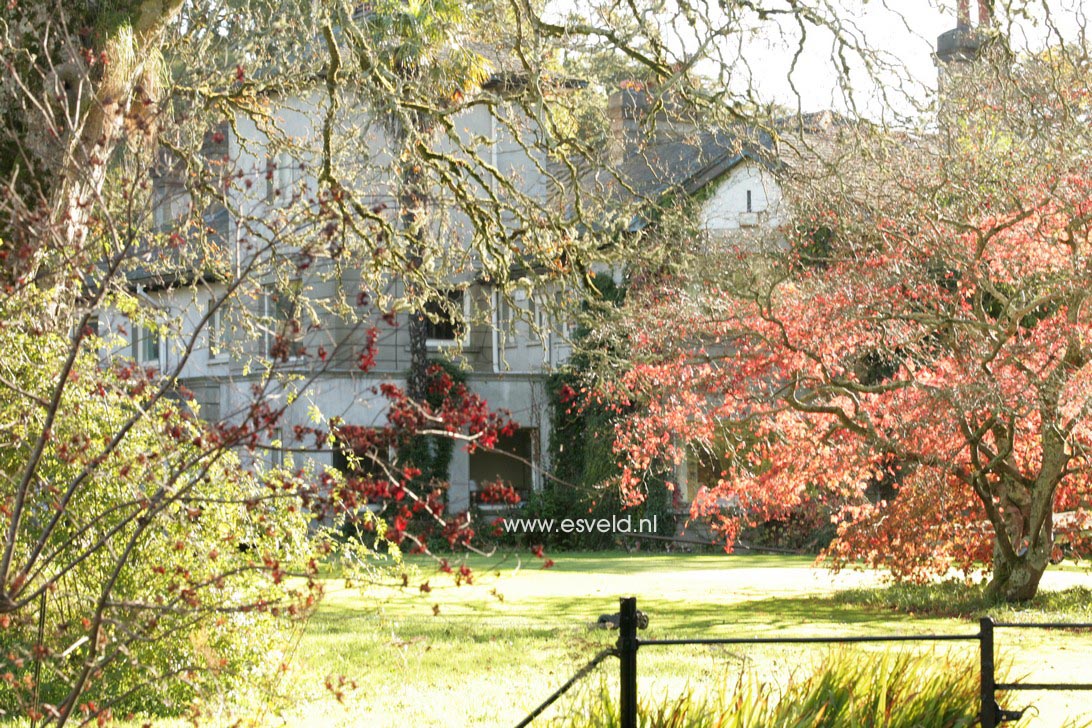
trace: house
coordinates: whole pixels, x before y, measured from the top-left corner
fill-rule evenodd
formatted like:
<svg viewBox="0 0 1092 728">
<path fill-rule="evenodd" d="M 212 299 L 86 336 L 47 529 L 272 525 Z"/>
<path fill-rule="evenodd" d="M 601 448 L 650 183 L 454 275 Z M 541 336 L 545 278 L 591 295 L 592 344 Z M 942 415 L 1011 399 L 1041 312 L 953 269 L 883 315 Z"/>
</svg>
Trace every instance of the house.
<svg viewBox="0 0 1092 728">
<path fill-rule="evenodd" d="M 727 130 L 707 127 L 668 95 L 666 101 L 656 89 L 627 87 L 610 95 L 608 108 L 614 145 L 611 151 L 613 164 L 597 174 L 607 180 L 598 182 L 610 188 L 620 204 L 637 202 L 639 211 L 627 228 L 635 233 L 650 224 L 650 214 L 670 196 L 700 198 L 697 226 L 713 237 L 730 235 L 744 229 L 776 227 L 782 220 L 782 194 L 776 175 L 773 141 L 769 133 L 758 130 Z"/>
<path fill-rule="evenodd" d="M 201 260 L 188 259 L 185 243 L 128 272 L 140 310 L 102 312 L 103 331 L 113 332 L 113 353 L 131 357 L 144 366 L 178 374 L 178 381 L 194 394 L 199 415 L 210 421 L 235 421 L 246 411 L 256 392 L 285 408 L 283 417 L 250 460 L 255 467 L 310 461 L 318 467 L 346 466 L 346 456 L 335 444 L 318 448 L 293 441 L 294 428 L 314 426 L 316 413 L 366 428 L 384 425 L 385 402 L 375 391 L 382 382 L 404 383 L 410 363 L 408 310 L 385 311 L 384 300 L 396 297 L 400 280 L 375 278 L 366 271 L 338 270 L 334 257 L 299 260 L 299 249 L 277 250 L 278 235 L 297 235 L 310 224 L 317 205 L 317 147 L 323 129 L 320 94 L 279 99 L 269 113 L 276 122 L 277 143 L 270 144 L 271 132 L 246 119 L 215 127 L 207 136 L 202 153 L 227 191 L 222 205 L 191 200 L 192 190 L 180 182 L 181 170 L 166 157 L 152 191 L 151 225 L 177 239 L 201 238 Z M 502 478 L 524 492 L 543 486 L 549 423 L 546 377 L 566 361 L 571 351 L 566 322 L 557 319 L 552 299 L 568 292 L 539 287 L 532 294 L 515 283 L 502 292 L 458 242 L 436 266 L 449 266 L 451 284 L 442 300 L 428 303 L 428 347 L 431 356 L 450 357 L 465 371 L 469 387 L 495 407 L 508 410 L 519 428 L 493 451 L 456 448 L 450 464 L 449 510 L 466 510 L 479 484 Z M 716 234 L 776 223 L 781 198 L 770 166 L 724 133 L 666 122 L 654 139 L 640 139 L 651 95 L 626 88 L 610 98 L 610 113 L 620 146 L 613 185 L 652 199 L 678 189 L 690 195 L 709 190 L 702 207 L 703 226 Z M 527 199 L 551 205 L 550 170 L 533 148 L 516 138 L 518 128 L 534 134 L 534 120 L 502 115 L 506 107 L 500 104 L 469 105 L 454 121 L 459 137 Z M 360 161 L 360 199 L 367 199 L 382 224 L 400 224 L 400 210 L 389 128 L 359 112 L 352 148 L 343 150 Z M 338 306 L 366 299 L 378 323 L 374 332 L 355 324 Z M 435 224 L 457 242 L 467 235 L 465 220 L 440 214 Z M 375 367 L 361 373 L 356 355 L 374 337 Z M 633 231 L 648 223 L 637 215 L 630 224 Z M 266 365 L 281 376 L 271 381 Z"/>
<path fill-rule="evenodd" d="M 246 119 L 210 131 L 201 154 L 230 181 L 226 204 L 214 204 L 198 215 L 177 165 L 165 158 L 152 192 L 154 227 L 180 241 L 178 249 L 159 250 L 127 273 L 139 305 L 138 311 L 107 310 L 100 317 L 101 330 L 113 333 L 112 353 L 133 358 L 143 366 L 177 374 L 180 383 L 194 394 L 200 416 L 211 421 L 235 421 L 247 411 L 258 387 L 264 397 L 286 408 L 275 430 L 251 460 L 256 467 L 309 460 L 318 466 L 345 466 L 346 456 L 335 445 L 320 449 L 293 441 L 294 429 L 316 425 L 315 412 L 364 427 L 384 425 L 385 401 L 375 390 L 384 381 L 403 384 L 410 364 L 408 310 L 386 308 L 402 283 L 357 270 L 338 270 L 335 255 L 302 262 L 299 245 L 276 247 L 283 230 L 295 235 L 313 223 L 317 189 L 316 140 L 321 131 L 318 96 L 282 100 L 270 114 L 278 118 L 277 132 L 285 137 L 270 154 L 267 132 Z M 518 458 L 480 449 L 471 455 L 457 447 L 450 468 L 449 509 L 466 510 L 477 483 L 502 477 L 524 492 L 540 485 L 546 439 L 545 375 L 569 356 L 563 329 L 549 323 L 539 297 L 516 287 L 504 296 L 468 262 L 467 252 L 454 245 L 449 259 L 434 263 L 448 268 L 450 284 L 442 300 L 428 302 L 427 347 L 431 357 L 451 356 L 466 372 L 471 388 L 494 406 L 509 410 L 519 428 L 497 448 Z M 545 201 L 545 178 L 528 149 L 512 137 L 513 122 L 490 113 L 496 106 L 471 107 L 455 121 L 464 140 L 485 145 L 484 155 L 498 175 L 519 185 L 522 194 Z M 345 150 L 360 159 L 361 199 L 366 199 L 381 224 L 399 224 L 399 209 L 389 135 L 382 125 L 365 119 L 358 125 L 357 148 Z M 356 314 L 338 310 L 335 300 L 369 308 L 359 317 L 376 322 L 375 332 L 353 322 Z M 359 368 L 359 353 L 373 336 L 375 365 L 365 373 Z M 445 233 L 458 240 L 460 219 L 437 219 Z M 269 378 L 269 366 L 277 372 L 276 382 Z"/>
<path fill-rule="evenodd" d="M 309 461 L 320 467 L 346 466 L 346 455 L 334 444 L 304 447 L 290 438 L 295 428 L 315 425 L 315 412 L 361 427 L 383 426 L 386 402 L 375 391 L 382 382 L 404 383 L 410 363 L 408 309 L 386 310 L 384 302 L 397 298 L 401 281 L 369 270 L 339 270 L 335 253 L 301 260 L 298 252 L 277 250 L 278 237 L 314 228 L 319 191 L 317 150 L 322 143 L 323 101 L 320 93 L 304 92 L 272 102 L 275 130 L 245 119 L 215 128 L 206 141 L 205 156 L 222 170 L 226 203 L 208 206 L 200 218 L 208 259 L 185 261 L 186 276 L 155 265 L 131 272 L 130 281 L 150 312 L 103 312 L 106 331 L 124 331 L 128 339 L 114 348 L 147 366 L 178 373 L 179 381 L 194 394 L 202 418 L 229 422 L 245 412 L 256 390 L 284 406 L 283 418 L 252 461 L 257 467 Z M 436 196 L 432 233 L 452 241 L 445 254 L 430 264 L 449 272 L 450 285 L 440 300 L 428 301 L 428 351 L 438 357 L 448 356 L 465 371 L 469 387 L 495 407 L 508 410 L 519 428 L 494 451 L 456 448 L 450 464 L 449 510 L 466 510 L 480 483 L 502 478 L 524 492 L 542 487 L 547 460 L 549 418 L 546 380 L 571 354 L 566 321 L 558 319 L 553 299 L 570 292 L 541 286 L 531 292 L 510 280 L 502 287 L 465 246 L 471 228 L 460 214 L 445 215 L 443 196 Z M 635 234 L 655 222 L 650 212 L 667 197 L 684 194 L 697 202 L 697 224 L 713 239 L 771 231 L 788 217 L 779 180 L 779 161 L 772 133 L 711 129 L 655 89 L 629 87 L 615 91 L 607 104 L 613 141 L 605 168 L 587 173 L 582 183 L 628 214 L 626 229 Z M 519 138 L 541 132 L 537 121 L 500 102 L 468 105 L 451 119 L 452 133 L 490 169 L 484 183 L 495 197 L 513 194 L 546 210 L 563 194 L 540 147 Z M 390 126 L 369 117 L 363 104 L 352 111 L 354 130 L 341 154 L 353 158 L 359 169 L 357 198 L 369 202 L 377 227 L 403 225 Z M 196 204 L 168 162 L 154 184 L 152 214 L 156 228 L 168 230 Z M 940 38 L 940 62 L 967 57 L 974 36 L 963 25 Z M 801 133 L 821 136 L 838 126 L 837 116 L 820 112 L 794 121 Z M 716 466 L 695 461 L 676 474 L 687 500 L 701 483 L 700 472 Z M 370 306 L 377 329 L 354 325 L 346 305 Z M 374 336 L 375 367 L 361 373 L 356 356 Z M 501 73 L 482 92 L 501 94 L 514 80 Z M 241 271 L 250 271 L 248 284 L 228 290 Z M 269 381 L 263 361 L 288 378 Z M 253 315 L 245 321 L 232 313 L 242 307 Z"/>
</svg>

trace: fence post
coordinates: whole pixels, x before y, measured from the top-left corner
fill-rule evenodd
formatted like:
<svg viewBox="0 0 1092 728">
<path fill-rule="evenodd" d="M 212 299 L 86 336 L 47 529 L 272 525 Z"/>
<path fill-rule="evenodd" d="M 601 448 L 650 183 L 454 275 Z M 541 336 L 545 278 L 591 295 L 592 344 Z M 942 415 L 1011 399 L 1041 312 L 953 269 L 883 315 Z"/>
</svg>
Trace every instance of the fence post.
<svg viewBox="0 0 1092 728">
<path fill-rule="evenodd" d="M 620 598 L 619 631 L 617 646 L 620 663 L 620 728 L 637 728 L 637 664 L 636 660 L 638 647 L 637 634 L 637 610 L 635 597 Z"/>
<path fill-rule="evenodd" d="M 997 720 L 997 704 L 995 698 L 994 649 L 994 625 L 991 617 L 981 617 L 980 622 L 980 632 L 979 636 L 980 646 L 981 692 L 981 704 L 980 723 L 982 728 L 995 728 Z"/>
</svg>

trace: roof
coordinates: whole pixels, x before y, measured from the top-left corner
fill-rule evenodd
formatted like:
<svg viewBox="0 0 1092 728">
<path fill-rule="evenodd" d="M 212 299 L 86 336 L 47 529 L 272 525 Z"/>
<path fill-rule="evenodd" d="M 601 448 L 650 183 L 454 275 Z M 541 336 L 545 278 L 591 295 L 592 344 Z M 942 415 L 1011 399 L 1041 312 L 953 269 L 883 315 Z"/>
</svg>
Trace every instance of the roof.
<svg viewBox="0 0 1092 728">
<path fill-rule="evenodd" d="M 620 159 L 607 170 L 594 174 L 609 199 L 619 205 L 634 205 L 639 208 L 626 228 L 632 232 L 645 227 L 654 216 L 647 214 L 648 209 L 657 207 L 673 194 L 694 195 L 713 184 L 739 165 L 751 160 L 773 169 L 775 165 L 773 135 L 744 125 L 728 128 L 706 125 L 683 105 L 656 98 L 645 90 L 624 89 L 611 97 L 610 112 L 614 134 L 620 147 Z"/>
<path fill-rule="evenodd" d="M 773 171 L 782 170 L 816 144 L 823 145 L 860 123 L 829 110 L 791 114 L 771 119 L 764 125 L 740 122 L 727 127 L 708 124 L 684 101 L 643 89 L 624 89 L 611 96 L 609 112 L 615 136 L 622 146 L 622 158 L 608 171 L 609 181 L 603 183 L 604 171 L 593 175 L 609 201 L 622 205 L 629 204 L 638 208 L 625 230 L 631 233 L 644 228 L 656 218 L 655 210 L 674 194 L 693 196 L 715 184 L 741 164 L 753 162 Z"/>
<path fill-rule="evenodd" d="M 212 205 L 201 217 L 202 229 L 195 235 L 184 230 L 165 230 L 160 232 L 173 232 L 178 242 L 174 245 L 165 246 L 159 237 L 150 237 L 134 259 L 134 265 L 126 271 L 126 277 L 130 285 L 139 286 L 147 290 L 155 290 L 198 281 L 216 279 L 215 264 L 209 258 L 221 255 L 227 249 L 231 222 L 228 210 L 220 204 Z M 200 242 L 194 246 L 189 243 L 191 236 Z"/>
<path fill-rule="evenodd" d="M 695 131 L 681 138 L 656 141 L 628 155 L 617 168 L 617 177 L 641 197 L 656 199 L 675 191 L 694 194 L 740 163 L 747 159 L 768 163 L 773 140 L 767 134 L 759 144 L 744 140 L 740 135 L 721 130 Z"/>
</svg>

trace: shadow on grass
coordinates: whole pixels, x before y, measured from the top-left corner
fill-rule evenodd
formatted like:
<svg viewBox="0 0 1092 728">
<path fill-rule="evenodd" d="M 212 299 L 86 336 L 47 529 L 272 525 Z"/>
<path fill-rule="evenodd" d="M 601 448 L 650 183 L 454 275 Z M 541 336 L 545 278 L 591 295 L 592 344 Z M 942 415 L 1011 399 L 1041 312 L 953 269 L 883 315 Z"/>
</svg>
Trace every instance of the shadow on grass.
<svg viewBox="0 0 1092 728">
<path fill-rule="evenodd" d="M 860 607 L 840 602 L 831 597 L 782 597 L 715 605 L 663 599 L 638 599 L 639 608 L 649 615 L 650 627 L 643 635 L 650 638 L 687 637 L 739 637 L 787 635 L 835 636 L 919 631 L 911 616 L 894 614 L 887 610 Z M 597 617 L 617 611 L 617 602 L 590 597 L 584 599 L 536 597 L 521 599 L 516 610 L 504 611 L 503 606 L 486 602 L 476 605 L 464 604 L 449 607 L 436 616 L 424 608 L 413 614 L 398 614 L 396 630 L 402 639 L 427 638 L 455 638 L 469 642 L 484 642 L 513 637 L 540 639 L 569 639 L 580 637 L 595 644 L 614 641 L 617 632 L 596 627 Z M 346 608 L 320 611 L 310 620 L 309 631 L 331 636 L 352 634 L 375 622 L 376 614 Z"/>
<path fill-rule="evenodd" d="M 1000 621 L 1057 621 L 1092 622 L 1092 589 L 1081 586 L 1055 591 L 1041 591 L 1031 600 L 1013 605 L 989 599 L 981 586 L 968 585 L 958 579 L 922 585 L 910 584 L 896 584 L 880 587 L 849 589 L 836 593 L 833 598 L 837 603 L 847 606 L 879 611 L 891 611 L 912 615 L 973 619 L 988 615 Z"/>
<path fill-rule="evenodd" d="M 888 630 L 895 626 L 913 623 L 909 617 L 900 618 L 882 610 L 865 609 L 838 602 L 830 597 L 776 597 L 721 604 L 697 604 L 684 601 L 663 599 L 638 599 L 638 608 L 649 616 L 648 637 L 688 637 L 701 636 L 742 637 L 763 634 L 782 633 L 788 630 L 801 633 L 811 631 L 824 636 L 837 633 L 860 634 L 876 630 Z M 525 605 L 556 622 L 573 623 L 593 623 L 598 615 L 617 611 L 618 604 L 609 600 L 584 600 L 577 602 L 571 600 L 538 599 L 524 601 Z"/>
<path fill-rule="evenodd" d="M 596 552 L 575 552 L 559 551 L 545 554 L 555 562 L 552 571 L 560 572 L 615 574 L 699 571 L 746 569 L 781 569 L 806 568 L 814 565 L 815 557 L 806 555 L 757 554 L 751 553 L 680 553 L 646 552 L 629 553 L 624 551 Z M 517 563 L 526 569 L 538 569 L 542 562 L 528 551 L 511 551 L 490 556 L 468 555 L 464 560 L 473 570 L 482 571 L 513 568 Z M 406 560 L 426 570 L 434 569 L 434 562 L 427 558 L 413 557 Z M 462 554 L 442 555 L 452 563 L 461 563 L 464 559 Z"/>
<path fill-rule="evenodd" d="M 613 554 L 605 556 L 601 554 L 560 553 L 554 557 L 556 562 L 554 569 L 564 572 L 588 572 L 608 574 L 627 574 L 636 571 L 644 573 L 699 571 L 727 571 L 741 569 L 790 569 L 807 568 L 813 565 L 815 557 L 756 554 Z"/>
</svg>

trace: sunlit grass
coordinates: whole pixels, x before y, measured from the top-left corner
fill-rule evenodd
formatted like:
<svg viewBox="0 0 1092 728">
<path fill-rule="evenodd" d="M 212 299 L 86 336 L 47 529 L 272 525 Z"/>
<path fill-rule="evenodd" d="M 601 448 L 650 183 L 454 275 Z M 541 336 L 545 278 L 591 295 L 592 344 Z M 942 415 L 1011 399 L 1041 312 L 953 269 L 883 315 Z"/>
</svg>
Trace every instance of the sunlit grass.
<svg viewBox="0 0 1092 728">
<path fill-rule="evenodd" d="M 1058 590 L 1042 590 L 1030 601 L 1012 605 L 988 600 L 981 585 L 967 585 L 960 581 L 951 580 L 928 584 L 897 584 L 884 586 L 849 589 L 839 593 L 836 598 L 837 603 L 863 606 L 876 609 L 892 609 L 909 614 L 973 618 L 989 616 L 998 621 L 1021 621 L 1092 622 L 1092 588 L 1085 586 L 1073 586 Z"/>
<path fill-rule="evenodd" d="M 646 637 L 814 635 L 818 636 L 907 633 L 976 633 L 977 625 L 968 619 L 912 614 L 875 603 L 837 598 L 839 588 L 872 589 L 880 584 L 876 573 L 847 572 L 833 577 L 806 557 L 642 554 L 563 554 L 552 569 L 541 571 L 539 560 L 470 559 L 476 583 L 459 586 L 428 562 L 416 563 L 421 570 L 404 589 L 398 581 L 365 590 L 344 589 L 331 579 L 327 600 L 312 619 L 301 642 L 296 667 L 301 680 L 319 683 L 326 674 L 342 673 L 355 677 L 360 688 L 345 695 L 343 707 L 327 696 L 298 707 L 285 718 L 292 724 L 353 726 L 403 720 L 409 725 L 511 725 L 517 722 L 599 650 L 613 644 L 617 633 L 591 628 L 599 614 L 616 612 L 619 596 L 637 596 L 639 607 L 651 616 Z M 681 695 L 688 689 L 706 692 L 747 667 L 771 680 L 783 680 L 794 671 L 822 660 L 823 648 L 710 646 L 645 649 L 638 655 L 641 695 Z M 1078 636 L 999 634 L 999 650 L 1028 658 L 1014 660 L 1017 675 L 1048 663 L 1074 680 L 1092 652 L 1092 637 Z M 611 658 L 590 679 L 616 684 L 617 663 Z M 565 697 L 546 714 L 554 717 L 576 710 L 575 698 Z M 1020 695 L 1013 707 L 1032 701 L 1047 711 L 1047 697 Z M 1053 696 L 1063 711 L 1081 703 L 1070 696 Z M 1058 713 L 1042 713 L 1039 725 L 1059 725 Z M 1040 660 L 1030 649 L 1047 644 L 1050 659 Z M 975 643 L 966 643 L 967 654 L 975 656 Z M 424 593 L 418 587 L 426 580 L 431 591 Z"/>
<path fill-rule="evenodd" d="M 335 565 L 325 567 L 326 599 L 290 642 L 269 646 L 273 653 L 283 653 L 289 669 L 270 691 L 282 696 L 234 712 L 233 718 L 249 718 L 253 726 L 485 726 L 514 725 L 600 650 L 613 644 L 618 634 L 592 626 L 600 614 L 617 612 L 619 596 L 634 596 L 651 621 L 645 637 L 752 636 L 812 635 L 829 636 L 977 632 L 975 597 L 956 584 L 921 590 L 885 587 L 876 572 L 847 572 L 836 575 L 814 567 L 807 556 L 616 554 L 562 554 L 553 568 L 541 570 L 542 561 L 530 556 L 469 559 L 475 583 L 458 586 L 431 561 L 412 561 L 405 587 L 397 572 L 380 584 L 346 585 Z M 763 684 L 779 684 L 823 662 L 828 648 L 791 645 L 756 648 L 723 646 L 642 648 L 637 659 L 641 698 L 669 699 L 690 695 L 700 701 L 747 671 Z M 1014 675 L 1038 681 L 1080 681 L 1092 656 L 1092 634 L 999 629 L 998 650 L 1012 661 Z M 1079 619 L 1092 600 L 1092 577 L 1083 569 L 1049 571 L 1042 596 L 1025 609 L 995 612 L 1003 620 Z M 1002 696 L 1006 708 L 1035 704 L 1038 716 L 1019 725 L 1055 728 L 1085 709 L 1086 694 L 1021 694 Z M 588 678 L 585 689 L 616 690 L 618 662 L 611 657 Z M 545 714 L 545 721 L 580 711 L 578 694 L 566 695 Z M 956 656 L 978 659 L 975 642 L 952 644 Z M 230 725 L 229 712 L 213 713 L 212 725 Z M 156 728 L 181 724 L 157 720 Z"/>
</svg>

